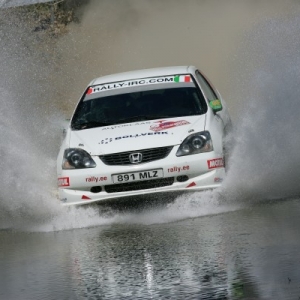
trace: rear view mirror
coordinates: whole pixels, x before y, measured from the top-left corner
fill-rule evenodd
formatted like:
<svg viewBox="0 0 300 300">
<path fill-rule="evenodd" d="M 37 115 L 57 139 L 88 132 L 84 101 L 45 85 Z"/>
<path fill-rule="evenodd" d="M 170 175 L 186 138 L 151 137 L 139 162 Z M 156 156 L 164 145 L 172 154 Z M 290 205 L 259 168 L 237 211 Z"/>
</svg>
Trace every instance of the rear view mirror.
<svg viewBox="0 0 300 300">
<path fill-rule="evenodd" d="M 218 99 L 217 99 L 210 101 L 209 104 L 213 111 L 216 112 L 221 111 L 222 109 L 222 105 L 220 100 Z"/>
</svg>

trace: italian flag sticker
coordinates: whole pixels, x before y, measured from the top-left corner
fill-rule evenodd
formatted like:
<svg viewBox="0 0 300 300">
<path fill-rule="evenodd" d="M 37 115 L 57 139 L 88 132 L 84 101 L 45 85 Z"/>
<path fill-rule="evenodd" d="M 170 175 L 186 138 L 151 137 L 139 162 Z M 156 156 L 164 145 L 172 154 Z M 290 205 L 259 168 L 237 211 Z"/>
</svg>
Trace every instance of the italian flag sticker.
<svg viewBox="0 0 300 300">
<path fill-rule="evenodd" d="M 191 82 L 191 78 L 190 75 L 176 75 L 178 76 L 174 76 L 174 82 Z"/>
</svg>

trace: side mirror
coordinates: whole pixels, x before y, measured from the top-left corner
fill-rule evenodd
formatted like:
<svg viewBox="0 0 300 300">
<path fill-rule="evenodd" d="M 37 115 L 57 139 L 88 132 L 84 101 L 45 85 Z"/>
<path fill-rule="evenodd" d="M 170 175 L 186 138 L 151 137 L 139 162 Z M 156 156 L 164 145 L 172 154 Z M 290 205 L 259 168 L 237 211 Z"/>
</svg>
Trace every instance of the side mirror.
<svg viewBox="0 0 300 300">
<path fill-rule="evenodd" d="M 209 102 L 209 104 L 212 109 L 215 113 L 222 110 L 222 108 L 223 108 L 220 100 L 218 99 L 214 100 L 213 100 Z"/>
</svg>

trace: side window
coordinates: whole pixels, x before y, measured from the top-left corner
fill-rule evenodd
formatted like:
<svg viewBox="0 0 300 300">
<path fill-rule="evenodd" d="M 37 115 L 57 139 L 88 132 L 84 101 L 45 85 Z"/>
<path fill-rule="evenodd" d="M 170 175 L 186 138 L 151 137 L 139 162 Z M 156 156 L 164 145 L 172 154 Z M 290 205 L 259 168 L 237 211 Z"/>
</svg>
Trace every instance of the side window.
<svg viewBox="0 0 300 300">
<path fill-rule="evenodd" d="M 198 80 L 208 101 L 211 101 L 219 98 L 217 96 L 207 81 L 201 74 L 197 69 L 196 74 L 197 80 Z"/>
</svg>

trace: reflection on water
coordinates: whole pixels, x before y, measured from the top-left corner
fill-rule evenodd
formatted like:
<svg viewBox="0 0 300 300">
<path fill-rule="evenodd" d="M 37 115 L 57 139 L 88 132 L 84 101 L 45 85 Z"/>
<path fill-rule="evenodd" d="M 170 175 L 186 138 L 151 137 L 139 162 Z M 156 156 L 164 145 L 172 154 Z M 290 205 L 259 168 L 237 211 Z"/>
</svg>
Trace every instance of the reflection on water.
<svg viewBox="0 0 300 300">
<path fill-rule="evenodd" d="M 300 295 L 299 285 L 300 275 L 298 264 L 300 260 L 298 231 L 299 225 L 299 200 L 260 204 L 249 209 L 166 224 L 154 225 L 112 225 L 95 228 L 44 234 L 29 234 L 0 231 L 1 244 L 0 249 L 0 277 L 1 281 L 0 298 L 5 299 L 119 299 L 270 299 L 297 299 Z"/>
</svg>

